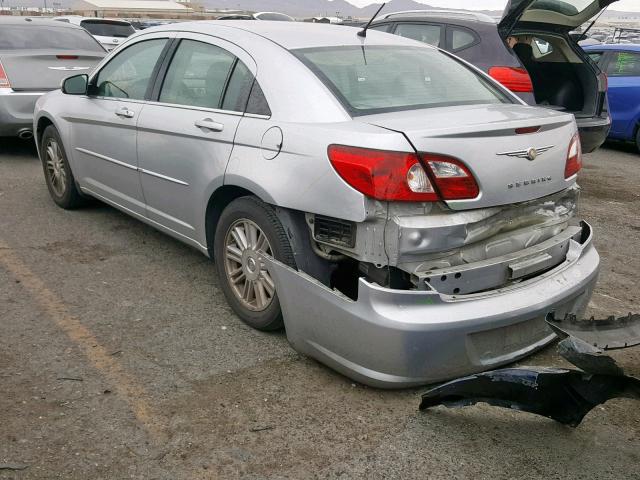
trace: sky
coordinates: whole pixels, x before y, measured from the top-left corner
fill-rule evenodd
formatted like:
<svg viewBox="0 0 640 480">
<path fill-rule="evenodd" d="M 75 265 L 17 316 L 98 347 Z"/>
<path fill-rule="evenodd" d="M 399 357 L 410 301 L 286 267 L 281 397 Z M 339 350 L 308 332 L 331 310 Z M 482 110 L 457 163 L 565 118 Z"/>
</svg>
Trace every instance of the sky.
<svg viewBox="0 0 640 480">
<path fill-rule="evenodd" d="M 428 4 L 435 7 L 474 9 L 498 10 L 504 8 L 507 2 L 506 0 L 416 0 Z M 629 11 L 640 12 L 640 1 L 636 0 L 620 0 L 612 5 L 610 9 L 622 11 Z M 351 3 L 360 7 L 374 3 L 380 3 L 381 0 L 372 1 L 370 0 L 346 0 Z"/>
</svg>

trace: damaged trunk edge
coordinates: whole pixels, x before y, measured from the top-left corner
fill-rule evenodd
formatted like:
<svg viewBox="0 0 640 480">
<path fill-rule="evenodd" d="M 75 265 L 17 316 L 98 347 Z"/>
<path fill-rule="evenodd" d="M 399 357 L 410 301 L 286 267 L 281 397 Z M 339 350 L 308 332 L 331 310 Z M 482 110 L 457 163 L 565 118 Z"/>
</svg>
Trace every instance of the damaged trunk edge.
<svg viewBox="0 0 640 480">
<path fill-rule="evenodd" d="M 571 239 L 580 242 L 591 234 L 573 219 L 580 188 L 575 185 L 565 190 L 539 199 L 516 204 L 463 211 L 454 211 L 439 203 L 390 203 L 370 201 L 366 221 L 359 223 L 313 214 L 305 214 L 306 232 L 298 225 L 298 236 L 305 236 L 304 243 L 310 242 L 315 258 L 314 263 L 324 263 L 325 267 L 318 275 L 318 269 L 299 268 L 331 288 L 336 288 L 353 299 L 357 299 L 358 279 L 362 277 L 383 287 L 404 290 L 431 291 L 448 295 L 467 295 L 507 287 L 558 266 L 566 259 Z M 301 251 L 305 245 L 300 245 L 296 250 Z"/>
</svg>

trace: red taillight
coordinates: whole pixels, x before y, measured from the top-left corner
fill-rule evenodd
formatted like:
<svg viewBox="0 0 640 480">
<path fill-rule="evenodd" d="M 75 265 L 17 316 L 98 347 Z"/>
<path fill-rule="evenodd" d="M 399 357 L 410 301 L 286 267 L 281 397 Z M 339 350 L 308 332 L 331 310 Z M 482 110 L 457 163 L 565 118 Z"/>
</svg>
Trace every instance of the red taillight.
<svg viewBox="0 0 640 480">
<path fill-rule="evenodd" d="M 476 198 L 479 192 L 477 184 L 470 171 L 459 161 L 450 157 L 428 154 L 422 154 L 422 160 L 415 154 L 337 145 L 331 145 L 328 149 L 328 155 L 332 164 L 341 177 L 351 186 L 365 195 L 375 199 L 386 201 L 420 201 L 424 202 Z M 429 172 L 425 171 L 423 165 L 427 165 Z"/>
<path fill-rule="evenodd" d="M 578 173 L 582 167 L 582 156 L 581 143 L 579 134 L 575 134 L 570 143 L 566 162 L 565 171 L 565 179 L 567 179 Z"/>
<path fill-rule="evenodd" d="M 422 154 L 423 161 L 429 166 L 439 194 L 443 200 L 454 200 L 471 199 L 476 198 L 479 194 L 479 188 L 475 179 L 469 169 L 460 161 L 451 157 L 431 154 Z"/>
<path fill-rule="evenodd" d="M 2 63 L 0 63 L 0 88 L 10 88 L 10 83 L 4 69 L 2 65 Z"/>
<path fill-rule="evenodd" d="M 520 92 L 529 93 L 533 92 L 533 85 L 530 77 L 527 71 L 523 68 L 507 67 L 497 66 L 495 67 L 491 67 L 488 72 L 491 77 L 513 92 Z"/>
<path fill-rule="evenodd" d="M 79 56 L 75 55 L 56 55 L 56 58 L 60 60 L 77 60 Z"/>
<path fill-rule="evenodd" d="M 328 149 L 328 156 L 335 169 L 346 182 L 354 188 L 365 195 L 378 200 L 413 201 L 437 201 L 438 197 L 429 179 L 420 165 L 420 161 L 417 155 L 411 153 L 387 151 L 337 145 L 331 145 Z M 414 190 L 408 185 L 411 180 Z"/>
</svg>

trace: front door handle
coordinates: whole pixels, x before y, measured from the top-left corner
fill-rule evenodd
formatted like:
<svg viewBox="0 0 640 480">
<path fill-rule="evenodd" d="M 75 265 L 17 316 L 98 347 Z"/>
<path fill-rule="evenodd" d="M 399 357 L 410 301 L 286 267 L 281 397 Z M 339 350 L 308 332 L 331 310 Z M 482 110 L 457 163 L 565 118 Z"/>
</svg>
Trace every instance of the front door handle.
<svg viewBox="0 0 640 480">
<path fill-rule="evenodd" d="M 209 118 L 206 118 L 195 122 L 196 127 L 212 131 L 219 132 L 223 132 L 224 126 L 222 123 L 216 122 Z"/>
<path fill-rule="evenodd" d="M 132 118 L 135 116 L 135 112 L 131 110 L 130 110 L 126 107 L 121 107 L 115 111 L 115 114 L 122 117 L 128 118 Z"/>
</svg>

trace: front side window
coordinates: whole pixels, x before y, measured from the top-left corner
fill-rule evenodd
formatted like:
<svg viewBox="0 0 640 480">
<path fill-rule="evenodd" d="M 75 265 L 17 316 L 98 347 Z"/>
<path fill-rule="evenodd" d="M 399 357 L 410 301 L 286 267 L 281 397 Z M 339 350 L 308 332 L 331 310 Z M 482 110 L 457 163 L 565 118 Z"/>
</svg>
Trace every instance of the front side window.
<svg viewBox="0 0 640 480">
<path fill-rule="evenodd" d="M 304 63 L 329 87 L 350 113 L 354 116 L 386 112 L 444 106 L 483 104 L 514 103 L 511 99 L 492 84 L 470 68 L 439 51 L 422 47 L 388 46 L 372 46 L 364 48 L 357 46 L 343 46 L 294 50 L 294 54 Z"/>
<path fill-rule="evenodd" d="M 219 47 L 201 42 L 189 40 L 183 40 L 175 53 L 161 89 L 159 102 L 216 109 L 220 108 L 226 84 L 236 59 L 234 55 Z"/>
<path fill-rule="evenodd" d="M 139 42 L 120 52 L 108 63 L 101 70 L 94 81 L 98 96 L 142 100 L 144 99 L 152 77 L 154 69 L 166 44 L 167 39 L 156 39 Z"/>
<path fill-rule="evenodd" d="M 435 46 L 440 46 L 442 27 L 437 25 L 400 23 L 398 24 L 394 33 L 397 35 L 415 40 Z"/>
</svg>

